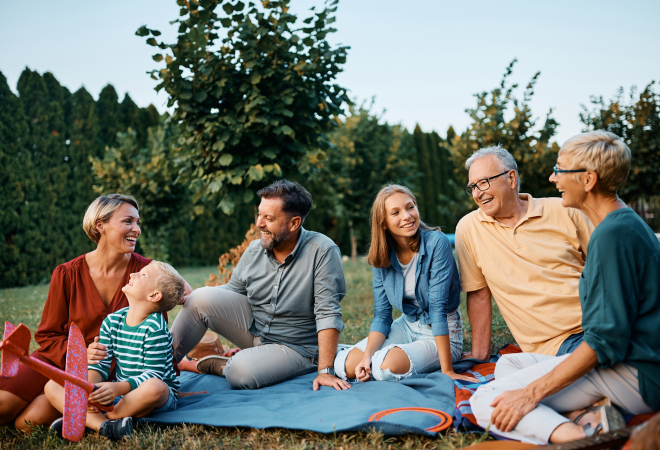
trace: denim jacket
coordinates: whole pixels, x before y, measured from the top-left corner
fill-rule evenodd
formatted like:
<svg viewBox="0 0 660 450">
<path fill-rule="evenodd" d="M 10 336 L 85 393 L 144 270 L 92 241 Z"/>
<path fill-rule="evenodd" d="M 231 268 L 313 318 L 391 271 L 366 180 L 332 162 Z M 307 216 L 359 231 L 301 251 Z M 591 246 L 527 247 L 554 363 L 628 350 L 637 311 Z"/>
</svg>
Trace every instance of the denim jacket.
<svg viewBox="0 0 660 450">
<path fill-rule="evenodd" d="M 410 322 L 418 321 L 422 324 L 431 324 L 433 335 L 448 335 L 447 314 L 456 310 L 460 303 L 460 282 L 459 275 L 449 239 L 439 231 L 422 230 L 416 269 L 415 295 L 419 307 L 407 304 L 405 313 L 403 306 L 403 296 L 404 280 L 393 245 L 390 256 L 390 267 L 382 268 L 373 268 L 374 317 L 370 330 L 380 332 L 387 336 L 392 325 L 392 306 L 404 313 L 404 318 Z"/>
</svg>

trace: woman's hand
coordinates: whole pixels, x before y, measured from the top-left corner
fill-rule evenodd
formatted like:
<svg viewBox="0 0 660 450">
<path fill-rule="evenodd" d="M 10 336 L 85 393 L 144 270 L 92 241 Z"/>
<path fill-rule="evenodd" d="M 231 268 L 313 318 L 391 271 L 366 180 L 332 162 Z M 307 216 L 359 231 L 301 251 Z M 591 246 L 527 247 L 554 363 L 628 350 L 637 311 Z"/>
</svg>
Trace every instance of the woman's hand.
<svg viewBox="0 0 660 450">
<path fill-rule="evenodd" d="M 193 291 L 192 287 L 188 284 L 188 282 L 184 280 L 185 284 L 185 286 L 184 293 L 179 302 L 178 305 L 184 305 L 190 295 Z"/>
<path fill-rule="evenodd" d="M 517 424 L 523 417 L 536 408 L 538 402 L 528 388 L 505 392 L 494 399 L 490 406 L 495 408 L 491 416 L 491 423 L 499 430 L 505 432 L 509 432 L 514 429 Z"/>
<path fill-rule="evenodd" d="M 444 374 L 448 376 L 454 380 L 461 380 L 471 382 L 475 382 L 479 381 L 474 377 L 469 375 L 464 375 L 458 374 L 453 371 L 449 372 L 443 372 Z"/>
<path fill-rule="evenodd" d="M 370 356 L 365 353 L 361 361 L 356 365 L 355 370 L 355 374 L 357 379 L 361 382 L 365 382 L 370 381 L 371 377 L 371 366 L 372 360 L 371 356 Z"/>
<path fill-rule="evenodd" d="M 97 336 L 87 349 L 87 355 L 88 365 L 96 365 L 107 357 L 107 350 L 105 345 L 99 343 L 99 337 Z"/>
</svg>

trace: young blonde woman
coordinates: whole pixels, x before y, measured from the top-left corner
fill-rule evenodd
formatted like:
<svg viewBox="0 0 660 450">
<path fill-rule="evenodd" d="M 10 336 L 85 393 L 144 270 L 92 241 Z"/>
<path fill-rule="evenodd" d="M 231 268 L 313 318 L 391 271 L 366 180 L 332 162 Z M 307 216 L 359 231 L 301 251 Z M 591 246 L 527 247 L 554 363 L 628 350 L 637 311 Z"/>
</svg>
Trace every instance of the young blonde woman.
<svg viewBox="0 0 660 450">
<path fill-rule="evenodd" d="M 366 382 L 372 379 L 380 381 L 399 381 L 413 374 L 429 373 L 439 370 L 454 379 L 475 380 L 453 372 L 452 362 L 462 358 L 462 322 L 460 312 L 460 280 L 449 239 L 437 228 L 428 227 L 420 219 L 416 198 L 408 188 L 398 185 L 388 185 L 379 192 L 373 204 L 371 218 L 372 228 L 371 245 L 367 261 L 373 268 L 374 316 L 368 337 L 353 347 L 340 351 L 335 358 L 334 368 L 338 377 Z M 392 307 L 404 314 L 393 323 Z"/>
</svg>

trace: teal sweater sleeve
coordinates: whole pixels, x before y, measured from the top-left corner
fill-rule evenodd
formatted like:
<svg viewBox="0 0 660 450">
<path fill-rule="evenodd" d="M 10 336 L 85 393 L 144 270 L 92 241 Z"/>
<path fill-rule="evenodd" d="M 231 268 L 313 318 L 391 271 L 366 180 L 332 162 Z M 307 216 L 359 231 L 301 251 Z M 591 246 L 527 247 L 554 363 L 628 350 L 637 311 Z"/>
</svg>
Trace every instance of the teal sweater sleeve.
<svg viewBox="0 0 660 450">
<path fill-rule="evenodd" d="M 611 212 L 596 229 L 592 235 L 588 248 L 586 265 L 580 280 L 579 291 L 583 314 L 584 339 L 597 355 L 599 368 L 607 368 L 621 362 L 637 369 L 640 391 L 645 403 L 656 410 L 660 409 L 660 383 L 657 378 L 660 373 L 660 295 L 660 246 L 655 235 L 637 214 L 628 208 Z"/>
<path fill-rule="evenodd" d="M 636 302 L 629 293 L 634 290 L 630 278 L 626 273 L 615 248 L 602 245 L 598 239 L 594 242 L 593 237 L 588 249 L 588 261 L 581 278 L 579 287 L 583 313 L 583 319 L 584 339 L 597 354 L 598 358 L 598 363 L 601 368 L 609 367 L 616 363 L 624 361 L 630 341 L 631 331 L 636 314 Z"/>
</svg>

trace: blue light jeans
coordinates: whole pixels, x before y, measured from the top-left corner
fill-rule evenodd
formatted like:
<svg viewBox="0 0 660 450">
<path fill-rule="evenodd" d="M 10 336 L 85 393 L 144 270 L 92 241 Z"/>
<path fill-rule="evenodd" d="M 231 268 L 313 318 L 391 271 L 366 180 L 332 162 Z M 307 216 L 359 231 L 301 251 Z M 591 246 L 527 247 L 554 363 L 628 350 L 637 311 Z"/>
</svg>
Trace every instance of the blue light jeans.
<svg viewBox="0 0 660 450">
<path fill-rule="evenodd" d="M 389 334 L 379 350 L 372 356 L 372 377 L 378 381 L 399 381 L 411 375 L 416 374 L 430 373 L 441 369 L 435 339 L 430 325 L 423 325 L 418 322 L 410 322 L 403 316 L 393 322 Z M 454 312 L 447 314 L 452 361 L 459 361 L 462 356 L 462 321 L 459 307 Z M 406 353 L 410 360 L 410 369 L 404 374 L 394 374 L 388 369 L 383 370 L 381 366 L 388 352 L 392 347 L 398 347 Z M 346 375 L 345 364 L 348 354 L 353 348 L 357 348 L 364 352 L 367 345 L 368 337 L 356 344 L 356 345 L 340 350 L 335 358 L 334 367 L 337 376 L 344 379 L 348 379 Z"/>
</svg>

